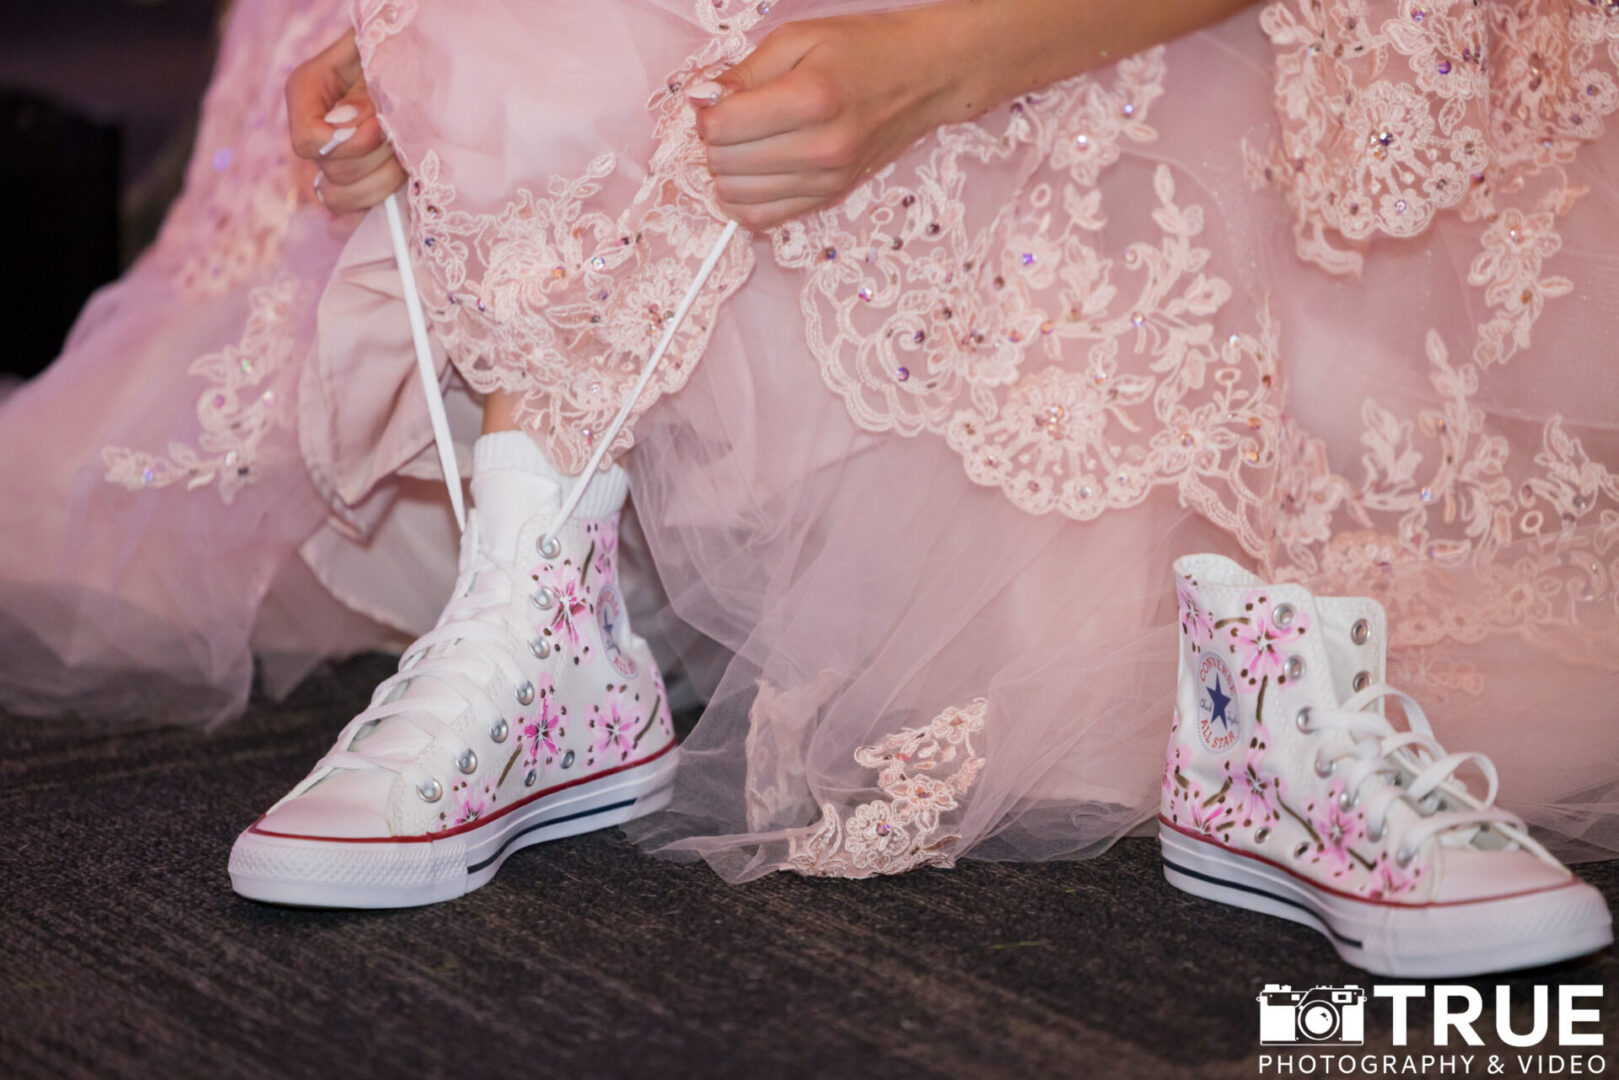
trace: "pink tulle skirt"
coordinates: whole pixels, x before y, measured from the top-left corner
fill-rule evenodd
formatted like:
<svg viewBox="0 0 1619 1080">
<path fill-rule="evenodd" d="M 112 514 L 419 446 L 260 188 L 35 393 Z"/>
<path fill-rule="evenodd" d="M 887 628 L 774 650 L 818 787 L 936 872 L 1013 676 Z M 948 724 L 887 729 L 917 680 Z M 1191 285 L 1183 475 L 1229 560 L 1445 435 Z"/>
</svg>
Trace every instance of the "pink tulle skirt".
<svg viewBox="0 0 1619 1080">
<path fill-rule="evenodd" d="M 1502 797 L 1572 858 L 1619 853 L 1619 651 L 1618 306 L 1619 139 L 1579 135 L 1577 149 L 1537 165 L 1485 114 L 1477 137 L 1496 158 L 1457 165 L 1468 202 L 1450 200 L 1444 154 L 1416 155 L 1429 203 L 1398 194 L 1401 147 L 1425 137 L 1411 101 L 1441 99 L 1406 53 L 1352 93 L 1387 105 L 1370 134 L 1321 129 L 1307 113 L 1330 78 L 1292 63 L 1317 41 L 1278 3 L 929 140 L 838 209 L 733 247 L 636 420 L 624 463 L 661 599 L 641 604 L 639 624 L 709 701 L 685 754 L 672 811 L 636 824 L 637 841 L 742 880 L 777 868 L 854 876 L 978 858 L 1041 859 L 1092 855 L 1155 814 L 1175 680 L 1174 557 L 1213 550 L 1329 594 L 1375 595 L 1391 610 L 1391 680 L 1421 699 L 1447 747 L 1483 750 L 1502 766 Z M 60 361 L 1 403 L 0 699 L 10 711 L 213 724 L 242 710 L 256 669 L 281 694 L 321 659 L 396 644 L 431 627 L 454 576 L 456 548 L 382 214 L 332 222 L 310 194 L 311 171 L 284 150 L 284 70 L 342 32 L 347 14 L 335 0 L 241 0 L 227 33 L 186 190 L 152 253 L 90 303 Z M 577 469 L 716 225 L 670 95 L 736 43 L 827 6 L 363 0 L 354 12 L 371 88 L 405 165 L 416 259 L 463 464 L 489 389 L 522 392 L 528 426 L 556 460 Z M 936 805 L 919 807 L 894 756 L 928 762 Z M 1600 127 L 1613 82 L 1586 72 L 1599 91 L 1579 122 Z M 943 242 L 954 233 L 973 254 L 945 266 Z"/>
</svg>

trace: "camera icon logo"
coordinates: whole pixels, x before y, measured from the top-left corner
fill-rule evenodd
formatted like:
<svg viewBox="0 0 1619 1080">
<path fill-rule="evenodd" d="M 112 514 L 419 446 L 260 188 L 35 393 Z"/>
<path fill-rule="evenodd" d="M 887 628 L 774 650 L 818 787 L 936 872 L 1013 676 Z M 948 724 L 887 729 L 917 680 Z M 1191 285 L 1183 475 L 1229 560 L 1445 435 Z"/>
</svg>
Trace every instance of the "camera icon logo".
<svg viewBox="0 0 1619 1080">
<path fill-rule="evenodd" d="M 1286 985 L 1268 984 L 1258 997 L 1260 1016 L 1260 1041 L 1262 1045 L 1361 1045 L 1364 1037 L 1365 990 L 1358 986 L 1320 986 L 1297 991 Z"/>
</svg>

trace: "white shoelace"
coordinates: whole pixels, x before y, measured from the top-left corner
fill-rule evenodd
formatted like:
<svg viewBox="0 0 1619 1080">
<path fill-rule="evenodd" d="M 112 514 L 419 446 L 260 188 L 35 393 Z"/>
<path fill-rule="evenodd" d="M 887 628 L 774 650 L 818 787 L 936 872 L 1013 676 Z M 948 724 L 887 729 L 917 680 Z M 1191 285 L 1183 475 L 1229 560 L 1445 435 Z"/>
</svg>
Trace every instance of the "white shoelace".
<svg viewBox="0 0 1619 1080">
<path fill-rule="evenodd" d="M 1407 866 L 1425 840 L 1445 833 L 1470 841 L 1481 827 L 1499 827 L 1511 840 L 1547 861 L 1555 862 L 1541 845 L 1528 836 L 1523 819 L 1493 805 L 1498 791 L 1498 773 L 1490 759 L 1480 752 L 1445 752 L 1419 704 L 1408 694 L 1383 682 L 1362 689 L 1336 709 L 1307 707 L 1299 712 L 1295 722 L 1301 732 L 1341 731 L 1355 738 L 1349 750 L 1330 756 L 1318 750 L 1315 765 L 1318 776 L 1339 775 L 1339 762 L 1350 762 L 1341 774 L 1345 781 L 1339 807 L 1345 811 L 1360 803 L 1363 785 L 1376 774 L 1389 780 L 1364 799 L 1368 838 L 1379 843 L 1387 833 L 1389 809 L 1397 802 L 1408 803 L 1420 817 L 1397 838 L 1395 862 Z M 1399 732 L 1385 716 L 1363 710 L 1381 698 L 1393 698 L 1403 704 L 1411 730 Z M 1458 769 L 1474 762 L 1487 779 L 1488 790 L 1483 800 L 1474 796 L 1454 777 Z"/>
<path fill-rule="evenodd" d="M 476 721 L 472 729 L 504 727 L 494 741 L 503 742 L 511 730 L 502 700 L 522 706 L 533 701 L 534 690 L 514 657 L 514 647 L 525 647 L 523 634 L 510 625 L 509 606 L 514 584 L 524 578 L 520 566 L 480 549 L 458 579 L 456 591 L 435 628 L 415 641 L 403 655 L 397 672 L 378 685 L 372 705 L 346 724 L 333 749 L 314 766 L 316 775 L 327 768 L 355 770 L 380 768 L 403 776 L 430 803 L 444 793 L 439 780 L 413 762 L 418 754 L 400 752 L 362 740 L 358 749 L 346 749 L 360 733 L 387 719 L 416 729 L 436 744 L 448 746 L 463 774 L 477 771 L 476 752 L 449 721 L 471 709 Z M 417 681 L 435 682 L 444 692 L 404 694 Z M 553 596 L 551 603 L 565 602 Z"/>
<path fill-rule="evenodd" d="M 346 725 L 333 748 L 315 767 L 314 775 L 330 768 L 353 770 L 380 768 L 403 776 L 427 802 L 436 802 L 445 790 L 438 779 L 413 762 L 418 755 L 403 758 L 387 744 L 365 739 L 355 749 L 351 745 L 359 734 L 389 719 L 417 729 L 434 743 L 450 746 L 462 773 L 477 772 L 476 753 L 450 722 L 470 709 L 481 725 L 507 725 L 498 743 L 510 732 L 504 711 L 487 689 L 497 675 L 520 705 L 535 692 L 513 657 L 515 644 L 524 642 L 524 634 L 510 625 L 507 613 L 513 585 L 522 575 L 517 566 L 486 551 L 481 546 L 457 581 L 457 591 L 434 629 L 412 644 L 402 657 L 398 672 L 379 685 L 371 706 Z M 426 400 L 439 460 L 459 527 L 465 533 L 466 516 L 458 466 L 397 199 L 391 194 L 384 203 L 416 354 L 417 370 Z M 678 330 L 739 226 L 730 220 L 703 261 L 635 383 L 609 426 L 598 436 L 594 454 L 540 539 L 553 543 L 580 503 L 604 458 L 646 388 Z M 440 683 L 445 693 L 404 695 L 418 679 Z M 480 575 L 498 574 L 503 586 L 464 593 Z M 536 595 L 556 604 L 567 601 L 542 588 Z"/>
</svg>

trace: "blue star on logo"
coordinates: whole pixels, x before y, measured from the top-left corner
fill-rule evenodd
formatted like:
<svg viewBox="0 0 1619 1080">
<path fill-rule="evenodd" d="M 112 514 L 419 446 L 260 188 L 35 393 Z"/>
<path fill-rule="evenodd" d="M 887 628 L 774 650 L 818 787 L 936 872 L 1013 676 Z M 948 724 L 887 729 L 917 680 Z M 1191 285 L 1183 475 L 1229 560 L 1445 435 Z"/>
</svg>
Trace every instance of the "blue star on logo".
<svg viewBox="0 0 1619 1080">
<path fill-rule="evenodd" d="M 1231 701 L 1229 696 L 1223 693 L 1218 675 L 1217 675 L 1215 688 L 1205 688 L 1209 695 L 1212 707 L 1210 722 L 1217 720 L 1221 723 L 1223 727 L 1229 728 L 1233 720 L 1227 711 Z"/>
</svg>

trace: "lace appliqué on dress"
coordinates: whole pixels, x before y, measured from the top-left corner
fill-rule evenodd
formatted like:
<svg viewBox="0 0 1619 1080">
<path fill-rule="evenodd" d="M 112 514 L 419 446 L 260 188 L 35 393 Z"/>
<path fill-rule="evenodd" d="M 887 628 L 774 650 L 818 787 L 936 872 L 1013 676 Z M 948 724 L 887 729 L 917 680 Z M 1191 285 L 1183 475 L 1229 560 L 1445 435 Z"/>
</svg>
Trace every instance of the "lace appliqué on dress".
<svg viewBox="0 0 1619 1080">
<path fill-rule="evenodd" d="M 975 754 L 972 738 L 983 730 L 988 708 L 987 699 L 979 698 L 963 707 L 949 707 L 924 727 L 902 729 L 873 746 L 862 747 L 853 754 L 858 765 L 878 770 L 877 785 L 886 796 L 857 805 L 845 816 L 835 804 L 822 805 L 823 820 L 810 835 L 791 839 L 786 867 L 807 875 L 859 878 L 903 872 L 922 866 L 952 867 L 959 853 L 953 849 L 960 836 L 943 824 L 942 816 L 958 808 L 987 760 Z"/>
<path fill-rule="evenodd" d="M 170 443 L 164 456 L 120 447 L 106 447 L 102 452 L 106 480 L 133 490 L 164 487 L 183 482 L 190 489 L 218 482 L 220 497 L 229 504 L 240 489 L 255 478 L 260 465 L 259 444 L 274 427 L 290 428 L 293 422 L 289 389 L 276 376 L 287 370 L 297 338 L 290 327 L 302 315 L 308 293 L 293 276 L 284 274 L 272 283 L 249 291 L 250 313 L 239 343 L 195 359 L 187 370 L 210 383 L 197 402 L 197 416 L 202 429 L 195 447 L 177 441 Z"/>
<path fill-rule="evenodd" d="M 1154 49 L 1113 67 L 1111 83 L 1085 75 L 1013 102 L 999 131 L 987 120 L 940 128 L 925 150 L 880 173 L 841 205 L 780 228 L 773 237 L 777 260 L 809 274 L 802 302 L 809 346 L 855 421 L 868 431 L 944 434 L 974 482 L 998 487 L 1017 507 L 1033 514 L 1057 512 L 1082 521 L 1140 502 L 1158 485 L 1178 486 L 1180 497 L 1238 535 L 1252 552 L 1260 550 L 1258 530 L 1247 514 L 1257 499 L 1241 470 L 1273 465 L 1278 409 L 1270 392 L 1276 370 L 1273 328 L 1216 338 L 1214 318 L 1232 291 L 1223 279 L 1203 272 L 1211 253 L 1193 243 L 1204 225 L 1200 207 L 1177 205 L 1172 171 L 1163 165 L 1152 173 L 1155 236 L 1108 251 L 1097 235 L 1109 223 L 1098 182 L 1121 157 L 1122 143 L 1151 143 L 1150 108 L 1164 91 L 1164 49 Z M 987 223 L 965 221 L 960 191 L 975 165 L 1015 170 L 1007 201 Z"/>
</svg>

